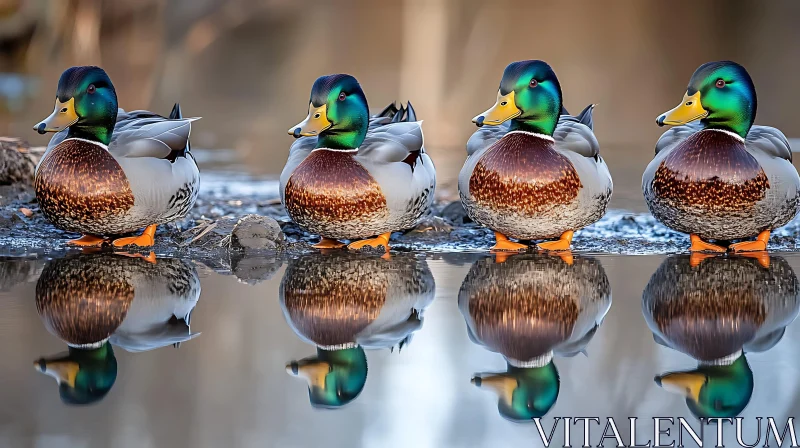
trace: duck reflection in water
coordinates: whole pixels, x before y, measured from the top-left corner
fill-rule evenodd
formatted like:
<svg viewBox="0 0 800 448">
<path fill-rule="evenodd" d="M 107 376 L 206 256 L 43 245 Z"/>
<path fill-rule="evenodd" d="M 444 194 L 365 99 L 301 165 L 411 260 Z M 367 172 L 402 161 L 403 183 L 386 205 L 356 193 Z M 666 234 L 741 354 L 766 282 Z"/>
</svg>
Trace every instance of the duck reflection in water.
<svg viewBox="0 0 800 448">
<path fill-rule="evenodd" d="M 785 329 L 796 317 L 800 308 L 798 297 L 798 280 L 790 265 L 782 258 L 714 256 L 701 261 L 691 256 L 674 256 L 665 260 L 651 278 L 643 294 L 643 313 L 657 343 L 684 353 L 698 361 L 698 367 L 690 371 L 666 373 L 655 378 L 655 382 L 666 390 L 684 395 L 689 409 L 696 417 L 733 417 L 739 415 L 750 401 L 754 386 L 753 374 L 744 353 L 766 351 L 778 343 L 783 336 Z"/>
<path fill-rule="evenodd" d="M 425 261 L 412 255 L 393 254 L 390 259 L 350 253 L 313 253 L 290 261 L 280 287 L 280 299 L 285 318 L 299 338 L 317 347 L 317 355 L 291 362 L 285 367 L 288 374 L 304 378 L 308 382 L 309 398 L 312 406 L 319 408 L 338 408 L 354 400 L 363 389 L 367 376 L 367 359 L 364 349 L 401 349 L 409 343 L 414 332 L 421 328 L 423 311 L 433 300 L 435 289 L 434 279 Z"/>
<path fill-rule="evenodd" d="M 52 261 L 45 266 L 36 286 L 36 304 L 38 312 L 47 330 L 68 344 L 68 353 L 34 361 L 34 369 L 56 379 L 62 401 L 69 404 L 91 404 L 104 398 L 114 384 L 117 376 L 117 363 L 112 345 L 131 351 L 144 351 L 168 345 L 176 345 L 198 335 L 191 332 L 188 325 L 190 312 L 195 306 L 200 295 L 200 283 L 194 266 L 190 263 L 175 259 L 159 259 L 155 261 L 110 254 L 78 255 Z"/>
<path fill-rule="evenodd" d="M 490 389 L 498 395 L 498 411 L 504 417 L 513 421 L 529 421 L 533 418 L 544 416 L 556 403 L 560 387 L 559 373 L 553 360 L 554 355 L 569 357 L 582 353 L 600 325 L 612 302 L 610 285 L 604 270 L 596 259 L 578 256 L 558 257 L 547 255 L 526 255 L 512 255 L 499 263 L 491 258 L 481 259 L 473 264 L 460 289 L 458 303 L 467 324 L 469 337 L 475 343 L 503 355 L 507 363 L 507 372 L 476 374 L 472 379 L 473 384 L 483 389 Z"/>
</svg>

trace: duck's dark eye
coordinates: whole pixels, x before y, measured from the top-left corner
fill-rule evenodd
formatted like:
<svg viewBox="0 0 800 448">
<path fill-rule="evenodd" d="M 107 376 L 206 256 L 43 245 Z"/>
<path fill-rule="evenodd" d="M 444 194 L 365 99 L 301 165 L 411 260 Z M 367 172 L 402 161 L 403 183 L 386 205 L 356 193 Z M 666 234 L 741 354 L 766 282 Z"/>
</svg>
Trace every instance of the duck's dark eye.
<svg viewBox="0 0 800 448">
<path fill-rule="evenodd" d="M 538 80 L 534 79 L 533 78 L 530 82 L 530 87 L 534 88 L 538 86 L 539 83 Z"/>
<path fill-rule="evenodd" d="M 95 93 L 96 89 L 96 88 L 94 84 L 90 84 L 87 88 L 87 93 L 91 94 Z"/>
<path fill-rule="evenodd" d="M 343 92 L 341 92 L 338 97 L 339 102 L 340 101 L 344 101 L 346 97 L 346 94 Z"/>
<path fill-rule="evenodd" d="M 726 83 L 723 79 L 718 79 L 715 84 L 715 85 L 717 88 L 721 88 L 725 87 Z"/>
</svg>

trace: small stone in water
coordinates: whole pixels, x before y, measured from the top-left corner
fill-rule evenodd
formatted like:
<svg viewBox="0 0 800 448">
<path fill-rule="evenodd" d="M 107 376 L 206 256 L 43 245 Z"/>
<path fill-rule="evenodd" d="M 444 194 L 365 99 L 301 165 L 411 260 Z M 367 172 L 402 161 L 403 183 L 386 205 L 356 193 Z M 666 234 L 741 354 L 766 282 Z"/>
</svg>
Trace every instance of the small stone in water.
<svg viewBox="0 0 800 448">
<path fill-rule="evenodd" d="M 241 218 L 233 229 L 231 241 L 232 245 L 248 249 L 274 249 L 284 244 L 284 235 L 277 221 L 270 217 L 252 214 Z"/>
</svg>

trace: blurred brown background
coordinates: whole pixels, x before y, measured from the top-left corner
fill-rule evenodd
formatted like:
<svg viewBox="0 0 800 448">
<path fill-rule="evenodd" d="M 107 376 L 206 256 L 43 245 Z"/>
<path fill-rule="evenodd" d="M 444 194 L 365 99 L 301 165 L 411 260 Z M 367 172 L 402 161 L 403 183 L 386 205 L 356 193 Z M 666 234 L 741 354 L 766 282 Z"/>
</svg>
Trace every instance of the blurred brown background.
<svg viewBox="0 0 800 448">
<path fill-rule="evenodd" d="M 50 112 L 58 76 L 69 65 L 101 64 L 114 80 L 123 109 L 146 108 L 166 114 L 174 101 L 181 101 L 185 115 L 202 116 L 193 133 L 195 147 L 234 149 L 256 174 L 278 174 L 292 142 L 285 130 L 305 117 L 311 83 L 321 74 L 348 72 L 359 78 L 374 110 L 392 101 L 411 100 L 424 123 L 428 149 L 438 166 L 441 195 L 454 194 L 454 179 L 464 159 L 464 143 L 474 129 L 470 119 L 493 103 L 502 70 L 510 61 L 536 58 L 548 61 L 560 77 L 567 109 L 576 113 L 591 101 L 600 104 L 595 113 L 595 129 L 615 180 L 615 202 L 640 201 L 639 177 L 661 132 L 654 122 L 655 116 L 679 103 L 692 71 L 709 60 L 732 59 L 745 65 L 755 80 L 759 96 L 758 122 L 780 127 L 789 137 L 800 135 L 800 123 L 796 110 L 800 89 L 797 83 L 800 5 L 796 0 L 755 1 L 735 0 L 661 2 L 638 0 L 573 1 L 435 0 L 0 0 L 0 134 L 25 137 L 35 144 L 44 144 L 48 138 L 36 135 L 30 126 Z"/>
</svg>

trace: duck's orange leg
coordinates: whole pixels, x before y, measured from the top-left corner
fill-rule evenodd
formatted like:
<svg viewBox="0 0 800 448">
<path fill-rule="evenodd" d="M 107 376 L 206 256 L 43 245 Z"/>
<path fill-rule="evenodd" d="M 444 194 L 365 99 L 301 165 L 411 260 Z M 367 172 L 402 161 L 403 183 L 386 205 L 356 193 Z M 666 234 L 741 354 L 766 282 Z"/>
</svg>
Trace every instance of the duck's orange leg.
<svg viewBox="0 0 800 448">
<path fill-rule="evenodd" d="M 737 255 L 744 257 L 755 259 L 763 268 L 768 269 L 770 266 L 770 257 L 767 251 L 759 251 L 755 252 L 742 252 Z"/>
<path fill-rule="evenodd" d="M 147 226 L 141 235 L 132 237 L 125 237 L 114 240 L 112 244 L 116 247 L 128 246 L 129 245 L 134 245 L 142 247 L 151 247 L 154 243 L 154 237 L 157 226 L 158 225 L 155 224 Z"/>
<path fill-rule="evenodd" d="M 338 249 L 343 247 L 346 245 L 343 243 L 338 241 L 338 240 L 321 237 L 320 241 L 312 246 L 313 248 L 322 249 Z"/>
<path fill-rule="evenodd" d="M 151 251 L 148 255 L 137 253 L 118 253 L 118 255 L 124 256 L 132 258 L 140 258 L 150 263 L 155 264 L 157 263 L 157 258 L 154 252 Z"/>
<path fill-rule="evenodd" d="M 757 236 L 755 241 L 749 241 L 737 243 L 733 244 L 729 246 L 729 250 L 736 252 L 766 251 L 768 241 L 770 236 L 770 230 L 765 230 Z"/>
<path fill-rule="evenodd" d="M 690 252 L 690 266 L 695 267 L 699 266 L 703 261 L 707 259 L 721 256 L 720 253 L 716 253 L 712 254 L 699 252 Z"/>
<path fill-rule="evenodd" d="M 504 234 L 495 231 L 496 244 L 490 249 L 493 251 L 523 251 L 528 249 L 527 245 L 510 241 Z"/>
<path fill-rule="evenodd" d="M 371 239 L 367 239 L 353 242 L 348 245 L 348 249 L 355 250 L 361 249 L 366 246 L 377 248 L 381 246 L 385 247 L 386 251 L 390 250 L 389 239 L 392 232 L 388 232 Z"/>
<path fill-rule="evenodd" d="M 562 234 L 558 240 L 539 243 L 537 246 L 540 249 L 550 251 L 565 251 L 570 250 L 571 243 L 574 233 L 571 229 Z"/>
<path fill-rule="evenodd" d="M 100 246 L 107 241 L 105 238 L 93 235 L 86 234 L 79 238 L 74 240 L 70 240 L 67 244 L 75 246 L 88 247 L 93 247 Z"/>
<path fill-rule="evenodd" d="M 705 251 L 723 253 L 727 251 L 724 247 L 706 242 L 701 239 L 698 235 L 692 234 L 690 236 L 691 247 L 690 245 L 690 252 L 701 252 Z"/>
</svg>

